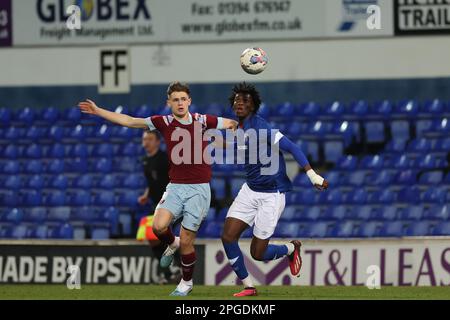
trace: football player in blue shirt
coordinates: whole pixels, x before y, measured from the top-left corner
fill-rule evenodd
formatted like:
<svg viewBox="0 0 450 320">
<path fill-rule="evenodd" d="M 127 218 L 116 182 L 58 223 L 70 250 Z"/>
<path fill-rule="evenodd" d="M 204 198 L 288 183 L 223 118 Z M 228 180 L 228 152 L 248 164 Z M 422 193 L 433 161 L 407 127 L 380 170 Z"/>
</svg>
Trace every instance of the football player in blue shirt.
<svg viewBox="0 0 450 320">
<path fill-rule="evenodd" d="M 291 273 L 295 276 L 299 276 L 302 263 L 300 252 L 301 242 L 297 239 L 283 245 L 268 244 L 285 206 L 285 193 L 292 190 L 292 184 L 286 173 L 286 165 L 283 155 L 279 150 L 291 153 L 296 161 L 306 172 L 312 184 L 319 190 L 328 189 L 328 182 L 314 172 L 302 150 L 288 138 L 278 131 L 273 130 L 268 122 L 257 114 L 261 101 L 259 94 L 255 87 L 244 82 L 235 86 L 229 99 L 234 112 L 239 120 L 239 128 L 247 132 L 253 128 L 259 143 L 258 150 L 252 150 L 248 138 L 244 143 L 238 141 L 237 150 L 245 150 L 245 161 L 244 168 L 246 175 L 246 181 L 228 211 L 222 236 L 222 241 L 226 254 L 233 269 L 238 277 L 244 284 L 244 290 L 233 295 L 237 297 L 248 296 L 256 296 L 257 292 L 247 271 L 238 241 L 242 233 L 249 227 L 254 225 L 253 236 L 250 249 L 252 258 L 259 261 L 268 261 L 288 257 Z M 261 174 L 267 167 L 260 155 L 267 151 L 274 156 L 278 155 L 278 165 L 272 173 Z M 261 150 L 261 142 L 267 140 L 265 150 Z M 247 135 L 250 139 L 252 134 Z M 251 161 L 256 157 L 256 161 Z"/>
</svg>

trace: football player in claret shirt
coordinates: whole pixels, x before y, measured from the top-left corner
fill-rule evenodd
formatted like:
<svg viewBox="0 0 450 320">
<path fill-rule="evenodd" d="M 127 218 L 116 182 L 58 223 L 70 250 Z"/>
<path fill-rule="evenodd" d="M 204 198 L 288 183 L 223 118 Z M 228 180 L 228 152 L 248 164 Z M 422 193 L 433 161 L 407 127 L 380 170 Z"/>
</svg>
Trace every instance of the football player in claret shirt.
<svg viewBox="0 0 450 320">
<path fill-rule="evenodd" d="M 238 241 L 242 233 L 249 227 L 254 226 L 250 251 L 253 258 L 259 261 L 268 261 L 288 257 L 292 275 L 299 276 L 302 263 L 300 253 L 301 242 L 297 239 L 283 245 L 268 244 L 272 236 L 285 206 L 285 193 L 292 190 L 292 184 L 286 173 L 286 166 L 284 158 L 280 150 L 291 153 L 298 164 L 304 169 L 312 184 L 319 190 L 328 189 L 328 182 L 314 172 L 302 150 L 288 138 L 278 131 L 272 129 L 269 123 L 257 114 L 261 101 L 258 91 L 252 85 L 241 83 L 233 88 L 230 98 L 230 104 L 239 121 L 239 128 L 244 130 L 247 135 L 252 129 L 255 133 L 254 139 L 265 142 L 259 145 L 259 150 L 251 148 L 251 142 L 248 138 L 240 145 L 239 141 L 235 145 L 236 149 L 245 150 L 245 159 L 244 168 L 246 175 L 246 180 L 228 211 L 222 236 L 222 240 L 225 251 L 231 265 L 237 276 L 244 283 L 244 290 L 233 295 L 237 297 L 256 296 L 257 292 L 247 271 Z M 261 159 L 261 154 L 267 154 L 267 151 L 277 157 L 278 165 L 271 173 L 262 171 L 268 167 Z M 252 162 L 252 157 L 258 161 Z"/>
<path fill-rule="evenodd" d="M 190 90 L 187 84 L 176 82 L 169 85 L 167 92 L 167 105 L 171 107 L 172 114 L 166 116 L 158 115 L 145 118 L 135 118 L 124 114 L 120 114 L 100 108 L 91 99 L 78 104 L 82 112 L 97 115 L 105 119 L 123 126 L 134 128 L 147 128 L 151 130 L 158 130 L 163 136 L 167 146 L 167 151 L 169 158 L 169 175 L 170 181 L 156 209 L 153 224 L 153 230 L 159 239 L 168 245 L 160 261 L 161 266 L 168 267 L 171 263 L 175 252 L 179 247 L 180 251 L 183 278 L 171 295 L 182 296 L 188 295 L 193 286 L 192 277 L 196 260 L 194 245 L 196 234 L 209 209 L 211 195 L 209 182 L 211 178 L 211 165 L 202 157 L 208 144 L 208 139 L 203 139 L 206 129 L 237 129 L 237 121 L 210 115 L 193 114 L 188 111 L 191 104 Z M 172 221 L 182 218 L 182 224 L 179 237 L 175 237 L 170 226 Z"/>
</svg>

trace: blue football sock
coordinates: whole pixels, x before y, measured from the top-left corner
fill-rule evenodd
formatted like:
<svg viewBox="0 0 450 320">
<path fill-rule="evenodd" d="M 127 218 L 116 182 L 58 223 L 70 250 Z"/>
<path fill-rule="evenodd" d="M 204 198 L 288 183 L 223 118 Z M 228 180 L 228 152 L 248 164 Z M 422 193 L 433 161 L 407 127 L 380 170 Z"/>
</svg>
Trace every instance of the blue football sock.
<svg viewBox="0 0 450 320">
<path fill-rule="evenodd" d="M 287 255 L 288 253 L 288 249 L 286 245 L 277 245 L 269 244 L 264 254 L 263 259 L 264 261 L 275 260 L 283 257 Z"/>
<path fill-rule="evenodd" d="M 224 248 L 229 261 L 234 271 L 238 277 L 238 278 L 242 280 L 248 277 L 248 272 L 245 266 L 243 255 L 240 248 L 238 244 L 238 242 L 233 242 L 231 243 L 223 243 Z"/>
</svg>

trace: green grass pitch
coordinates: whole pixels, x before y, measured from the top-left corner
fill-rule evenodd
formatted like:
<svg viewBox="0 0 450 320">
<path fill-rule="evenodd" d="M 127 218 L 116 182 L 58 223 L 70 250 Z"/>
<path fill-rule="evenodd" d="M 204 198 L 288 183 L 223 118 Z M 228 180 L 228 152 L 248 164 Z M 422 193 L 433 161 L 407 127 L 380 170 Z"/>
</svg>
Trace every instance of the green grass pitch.
<svg viewBox="0 0 450 320">
<path fill-rule="evenodd" d="M 8 285 L 2 284 L 0 288 L 0 299 L 22 299 L 31 300 L 35 299 L 50 300 L 62 299 L 75 300 L 112 300 L 119 299 L 128 300 L 151 299 L 164 300 L 168 299 L 173 300 L 193 299 L 198 300 L 213 299 L 226 300 L 243 298 L 233 298 L 232 294 L 238 291 L 243 287 L 231 286 L 195 286 L 190 296 L 181 298 L 168 296 L 175 287 L 175 285 L 82 285 L 80 290 L 68 290 L 65 285 Z M 260 296 L 244 298 L 249 300 L 300 299 L 312 300 L 321 299 L 328 299 L 375 300 L 380 299 L 395 300 L 399 299 L 450 300 L 450 287 L 383 287 L 378 290 L 370 290 L 365 287 L 312 287 L 290 286 L 261 286 L 257 289 Z"/>
</svg>

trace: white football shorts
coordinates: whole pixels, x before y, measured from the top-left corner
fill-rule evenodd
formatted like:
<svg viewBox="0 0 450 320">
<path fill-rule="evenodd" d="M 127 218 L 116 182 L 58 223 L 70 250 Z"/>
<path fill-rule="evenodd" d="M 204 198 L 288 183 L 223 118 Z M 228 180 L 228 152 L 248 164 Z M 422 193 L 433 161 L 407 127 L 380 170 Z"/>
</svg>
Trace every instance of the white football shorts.
<svg viewBox="0 0 450 320">
<path fill-rule="evenodd" d="M 270 193 L 256 192 L 250 189 L 246 183 L 244 183 L 228 211 L 227 216 L 241 220 L 250 226 L 250 227 L 254 225 L 253 235 L 260 239 L 267 239 L 272 236 L 285 206 L 285 194 L 280 192 L 274 193 Z"/>
</svg>

